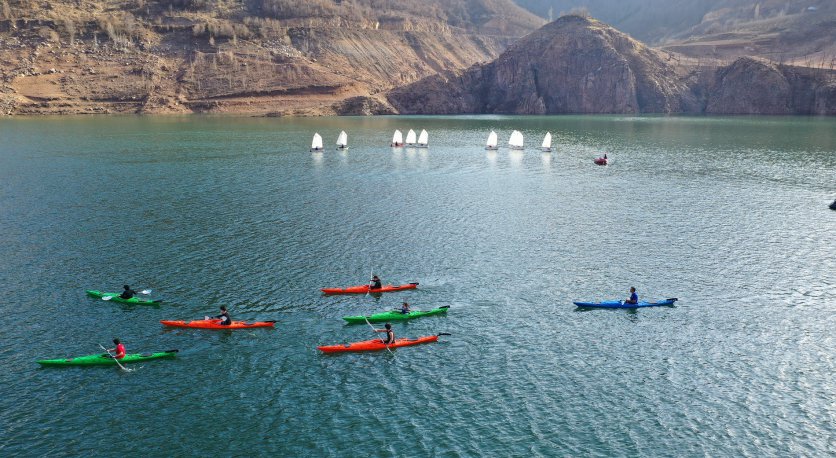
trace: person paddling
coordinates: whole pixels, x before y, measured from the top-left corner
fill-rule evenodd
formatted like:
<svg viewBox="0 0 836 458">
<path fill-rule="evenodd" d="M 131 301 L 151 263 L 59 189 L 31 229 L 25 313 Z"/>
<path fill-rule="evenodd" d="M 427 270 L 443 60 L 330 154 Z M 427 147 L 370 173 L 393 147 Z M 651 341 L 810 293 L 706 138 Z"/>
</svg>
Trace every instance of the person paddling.
<svg viewBox="0 0 836 458">
<path fill-rule="evenodd" d="M 372 279 L 370 281 L 370 290 L 374 290 L 381 289 L 382 285 L 381 281 L 377 275 L 373 275 Z"/>
<path fill-rule="evenodd" d="M 623 302 L 626 304 L 637 304 L 638 302 L 638 296 L 636 292 L 636 288 L 634 287 L 630 287 L 630 297 Z"/>
<path fill-rule="evenodd" d="M 386 328 L 384 329 L 374 329 L 375 332 L 385 332 L 387 335 L 386 339 L 382 341 L 386 345 L 388 345 L 394 343 L 395 339 L 394 331 L 391 329 L 391 325 L 390 323 L 386 323 L 384 327 Z"/>
<path fill-rule="evenodd" d="M 130 285 L 123 285 L 123 291 L 119 296 L 120 298 L 125 299 L 130 299 L 134 297 L 137 293 L 137 292 L 133 290 L 128 286 Z"/>
<path fill-rule="evenodd" d="M 212 319 L 220 319 L 220 325 L 228 326 L 232 324 L 232 321 L 227 310 L 225 306 L 220 306 L 220 315 L 211 317 Z M 210 317 L 204 317 L 208 320 Z"/>
<path fill-rule="evenodd" d="M 410 306 L 407 302 L 403 302 L 401 309 L 402 310 L 400 310 L 402 314 L 409 314 L 411 310 L 410 311 Z"/>
<path fill-rule="evenodd" d="M 125 357 L 126 353 L 126 350 L 124 346 L 117 337 L 113 341 L 114 345 L 115 343 L 115 348 L 107 349 L 108 354 L 111 354 L 112 351 L 116 353 L 112 356 L 117 359 L 121 359 Z"/>
</svg>

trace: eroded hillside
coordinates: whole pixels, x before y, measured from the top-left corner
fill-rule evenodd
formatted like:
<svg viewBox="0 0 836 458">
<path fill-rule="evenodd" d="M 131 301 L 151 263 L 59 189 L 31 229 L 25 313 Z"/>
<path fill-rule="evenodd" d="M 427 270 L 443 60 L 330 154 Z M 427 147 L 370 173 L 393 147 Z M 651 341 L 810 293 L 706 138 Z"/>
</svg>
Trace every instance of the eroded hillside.
<svg viewBox="0 0 836 458">
<path fill-rule="evenodd" d="M 444 70 L 458 69 L 493 59 L 512 42 L 543 23 L 508 0 L 431 0 L 421 3 L 398 0 L 309 1 L 269 0 L 189 0 L 65 1 L 1 0 L 0 5 L 0 109 L 5 114 L 52 113 L 185 112 L 204 111 L 288 115 L 300 115 L 392 112 L 379 93 Z"/>
</svg>

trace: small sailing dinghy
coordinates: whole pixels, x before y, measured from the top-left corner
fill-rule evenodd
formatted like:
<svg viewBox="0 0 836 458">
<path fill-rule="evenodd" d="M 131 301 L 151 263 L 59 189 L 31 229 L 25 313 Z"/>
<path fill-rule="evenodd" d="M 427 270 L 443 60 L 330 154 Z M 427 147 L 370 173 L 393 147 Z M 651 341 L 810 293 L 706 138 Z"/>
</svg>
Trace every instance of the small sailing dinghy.
<svg viewBox="0 0 836 458">
<path fill-rule="evenodd" d="M 417 146 L 421 148 L 425 148 L 428 147 L 428 133 L 426 130 L 422 130 L 419 136 L 417 141 L 418 145 Z"/>
<path fill-rule="evenodd" d="M 550 152 L 552 151 L 551 147 L 551 143 L 552 137 L 550 132 L 547 132 L 547 133 L 544 138 L 541 147 L 541 151 L 546 152 Z"/>
<path fill-rule="evenodd" d="M 404 143 L 402 134 L 400 130 L 395 130 L 393 137 L 392 142 L 390 146 L 395 147 L 400 147 L 404 146 Z"/>
<path fill-rule="evenodd" d="M 406 145 L 409 146 L 414 146 L 416 142 L 416 134 L 414 130 L 410 129 L 407 134 L 406 139 Z"/>
<path fill-rule="evenodd" d="M 497 147 L 498 141 L 497 134 L 493 131 L 491 131 L 487 139 L 485 150 L 498 150 L 498 145 Z"/>
<path fill-rule="evenodd" d="M 341 150 L 348 149 L 347 139 L 347 135 L 345 131 L 341 131 L 341 132 L 338 137 L 336 144 L 338 150 Z"/>
<path fill-rule="evenodd" d="M 523 135 L 520 131 L 514 130 L 511 135 L 509 139 L 509 148 L 512 150 L 523 150 L 524 148 Z"/>
<path fill-rule="evenodd" d="M 317 133 L 315 133 L 313 137 L 310 152 L 322 151 L 323 149 L 322 137 Z"/>
</svg>

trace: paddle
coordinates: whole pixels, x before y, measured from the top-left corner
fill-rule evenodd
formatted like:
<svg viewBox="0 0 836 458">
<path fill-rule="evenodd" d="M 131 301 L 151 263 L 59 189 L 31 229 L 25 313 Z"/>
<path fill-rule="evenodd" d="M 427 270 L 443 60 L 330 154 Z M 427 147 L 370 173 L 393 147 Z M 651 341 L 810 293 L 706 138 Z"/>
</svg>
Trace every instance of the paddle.
<svg viewBox="0 0 836 458">
<path fill-rule="evenodd" d="M 394 354 L 385 341 L 382 337 L 379 337 L 381 341 L 389 352 L 390 353 L 394 355 Z M 366 322 L 372 329 L 375 334 L 377 334 L 377 330 L 374 327 L 368 320 L 364 315 L 364 318 Z"/>
<path fill-rule="evenodd" d="M 122 370 L 128 372 L 132 372 L 133 370 L 132 369 L 128 369 L 122 365 L 119 361 L 115 356 L 115 355 L 111 354 L 110 351 L 100 344 L 99 343 L 100 348 L 102 348 L 117 364 L 120 368 Z"/>
</svg>

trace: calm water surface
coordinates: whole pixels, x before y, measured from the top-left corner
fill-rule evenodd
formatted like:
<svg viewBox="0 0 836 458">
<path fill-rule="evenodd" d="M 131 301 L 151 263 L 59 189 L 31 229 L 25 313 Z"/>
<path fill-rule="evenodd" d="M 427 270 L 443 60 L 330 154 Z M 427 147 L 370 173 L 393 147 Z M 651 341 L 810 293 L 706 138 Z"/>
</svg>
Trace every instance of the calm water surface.
<svg viewBox="0 0 836 458">
<path fill-rule="evenodd" d="M 193 455 L 362 456 L 831 456 L 836 455 L 836 213 L 826 207 L 836 196 L 836 119 L 804 118 L 510 117 L 418 117 L 285 119 L 96 117 L 48 119 L 7 119 L 0 122 L 0 282 L 3 289 L 0 386 L 0 455 L 151 456 Z M 421 309 L 450 304 L 449 315 L 394 325 L 399 337 L 451 332 L 439 343 L 385 353 L 323 356 L 315 346 L 370 339 L 368 326 L 344 326 L 341 316 L 392 309 L 404 299 Z M 134 352 L 180 348 L 177 360 L 148 362 L 130 374 L 111 368 L 38 368 L 35 359 L 90 354 L 118 335 Z M 157 320 L 198 318 L 215 311 L 226 304 L 236 319 L 277 319 L 276 329 L 230 332 L 162 329 Z M 387 282 L 421 281 L 419 290 L 382 296 L 322 297 L 318 287 L 363 284 L 372 269 Z M 643 299 L 680 298 L 677 307 L 633 310 L 577 310 L 571 301 L 621 298 L 635 285 Z M 128 306 L 86 298 L 84 289 L 116 290 L 124 283 L 152 289 L 161 307 Z M 521 153 L 483 151 L 484 139 L 493 128 L 504 143 L 513 128 L 524 132 L 529 149 Z M 387 146 L 394 128 L 430 131 L 430 149 L 392 149 Z M 312 133 L 321 132 L 330 150 L 316 155 L 307 151 Z M 546 156 L 535 149 L 547 129 L 554 134 L 555 152 Z M 330 147 L 341 129 L 348 131 L 351 150 L 339 153 Z M 594 167 L 592 159 L 605 150 L 613 161 L 609 167 Z"/>
</svg>

